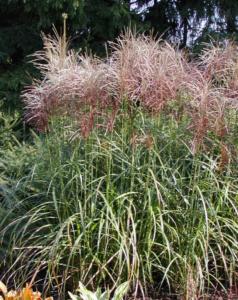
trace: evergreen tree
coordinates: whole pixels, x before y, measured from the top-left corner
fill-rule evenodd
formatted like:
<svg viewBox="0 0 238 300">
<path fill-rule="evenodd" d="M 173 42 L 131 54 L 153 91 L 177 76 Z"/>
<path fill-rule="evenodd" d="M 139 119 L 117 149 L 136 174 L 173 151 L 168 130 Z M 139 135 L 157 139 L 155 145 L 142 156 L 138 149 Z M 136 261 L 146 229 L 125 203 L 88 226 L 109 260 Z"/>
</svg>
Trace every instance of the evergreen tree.
<svg viewBox="0 0 238 300">
<path fill-rule="evenodd" d="M 115 38 L 123 28 L 130 24 L 137 17 L 130 9 L 129 1 L 101 0 L 50 0 L 46 1 L 42 0 L 2 0 L 0 3 L 0 64 L 12 62 L 16 63 L 26 55 L 41 47 L 40 38 L 40 31 L 50 32 L 54 24 L 58 30 L 62 25 L 62 13 L 68 13 L 67 31 L 73 38 L 74 42 L 82 46 L 86 46 L 95 50 L 101 49 L 103 44 L 109 39 Z"/>
<path fill-rule="evenodd" d="M 75 45 L 91 48 L 95 51 L 101 51 L 105 42 L 113 39 L 126 27 L 130 25 L 144 26 L 144 28 L 153 28 L 158 34 L 177 42 L 182 47 L 186 46 L 208 32 L 215 31 L 225 34 L 236 34 L 238 29 L 237 19 L 238 15 L 238 0 L 232 0 L 116 0 L 16 0 L 0 0 L 0 64 L 12 62 L 16 63 L 28 54 L 41 47 L 40 37 L 40 31 L 50 32 L 53 24 L 59 29 L 62 24 L 62 13 L 68 13 L 68 32 L 73 38 Z"/>
<path fill-rule="evenodd" d="M 182 47 L 194 44 L 197 42 L 201 42 L 208 34 L 211 35 L 215 34 L 230 35 L 236 36 L 238 32 L 238 0 L 156 0 L 152 1 L 148 0 L 139 0 L 134 2 L 134 5 L 137 4 L 143 12 L 143 20 L 160 35 L 177 43 Z"/>
</svg>

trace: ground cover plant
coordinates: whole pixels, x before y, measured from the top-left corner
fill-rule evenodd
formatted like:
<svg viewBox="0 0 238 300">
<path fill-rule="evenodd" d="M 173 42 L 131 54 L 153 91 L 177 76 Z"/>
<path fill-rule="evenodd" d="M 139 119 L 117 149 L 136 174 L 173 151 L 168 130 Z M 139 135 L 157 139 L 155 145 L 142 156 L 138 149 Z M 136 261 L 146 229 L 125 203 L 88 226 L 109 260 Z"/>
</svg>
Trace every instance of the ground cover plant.
<svg viewBox="0 0 238 300">
<path fill-rule="evenodd" d="M 103 292 L 102 293 L 99 287 L 95 293 L 90 291 L 80 282 L 79 283 L 79 287 L 77 291 L 80 293 L 80 297 L 76 294 L 72 294 L 71 292 L 68 292 L 71 299 L 74 300 L 80 299 L 87 300 L 110 300 L 108 299 L 117 300 L 122 300 L 127 291 L 128 287 L 128 283 L 126 282 L 117 287 L 112 297 L 110 296 L 110 292 L 111 291 L 107 290 Z M 8 291 L 6 286 L 5 285 L 5 284 L 0 281 L 0 293 L 4 296 L 0 296 L 1 300 L 5 299 L 6 300 L 43 300 L 41 293 L 37 291 L 33 291 L 31 284 L 27 284 L 26 287 L 21 290 L 12 290 Z M 51 297 L 43 298 L 46 300 L 53 300 L 52 296 Z"/>
<path fill-rule="evenodd" d="M 0 132 L 2 139 L 0 162 L 1 178 L 1 205 L 0 218 L 1 256 L 4 281 L 20 285 L 36 274 L 36 282 L 46 291 L 54 286 L 61 296 L 66 295 L 66 291 L 76 289 L 79 281 L 94 291 L 98 286 L 113 291 L 122 282 L 130 282 L 130 293 L 136 296 L 150 296 L 156 298 L 164 291 L 188 299 L 198 299 L 219 290 L 227 291 L 236 287 L 237 279 L 238 222 L 237 187 L 237 118 L 236 114 L 237 98 L 237 52 L 234 44 L 208 46 L 199 58 L 194 59 L 168 44 L 143 35 L 134 35 L 128 32 L 111 45 L 107 59 L 101 59 L 68 51 L 65 36 L 44 37 L 45 47 L 43 51 L 36 54 L 34 60 L 42 73 L 42 79 L 23 91 L 26 120 L 35 127 L 36 132 L 32 131 L 32 140 L 28 142 L 20 141 L 12 131 L 11 126 Z M 3 116 L 4 124 L 10 123 Z"/>
<path fill-rule="evenodd" d="M 100 288 L 98 288 L 96 292 L 92 292 L 87 289 L 80 281 L 79 283 L 79 287 L 78 292 L 80 292 L 80 296 L 73 294 L 70 292 L 69 291 L 69 295 L 72 300 L 81 300 L 79 299 L 88 300 L 110 300 L 108 299 L 117 300 L 122 300 L 126 293 L 128 289 L 128 282 L 122 283 L 122 284 L 118 286 L 113 295 L 114 296 L 111 296 L 109 290 L 102 292 Z"/>
</svg>

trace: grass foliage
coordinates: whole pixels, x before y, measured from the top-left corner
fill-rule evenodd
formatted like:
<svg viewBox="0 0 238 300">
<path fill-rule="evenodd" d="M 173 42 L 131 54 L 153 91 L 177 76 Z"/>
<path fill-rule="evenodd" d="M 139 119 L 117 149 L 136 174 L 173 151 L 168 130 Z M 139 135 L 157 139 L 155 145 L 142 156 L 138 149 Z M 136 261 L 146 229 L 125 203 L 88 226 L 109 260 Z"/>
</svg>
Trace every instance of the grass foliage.
<svg viewBox="0 0 238 300">
<path fill-rule="evenodd" d="M 0 238 L 3 278 L 18 285 L 34 277 L 45 287 L 56 286 L 60 293 L 76 288 L 79 281 L 94 290 L 99 286 L 113 290 L 122 282 L 130 282 L 130 290 L 136 295 L 155 295 L 164 290 L 192 299 L 206 294 L 212 289 L 228 289 L 237 283 L 238 223 L 237 187 L 238 181 L 236 164 L 237 142 L 237 125 L 234 98 L 226 95 L 230 88 L 231 80 L 235 75 L 223 70 L 211 71 L 213 79 L 208 80 L 209 68 L 216 67 L 215 63 L 192 67 L 190 62 L 182 63 L 184 58 L 168 45 L 159 46 L 158 42 L 144 37 L 137 39 L 132 37 L 114 46 L 111 62 L 102 62 L 89 57 L 81 59 L 81 64 L 72 63 L 74 55 L 60 61 L 61 50 L 56 54 L 51 39 L 47 48 L 52 69 L 46 68 L 44 80 L 23 93 L 27 104 L 27 118 L 45 132 L 37 134 L 33 132 L 31 142 L 20 142 L 10 127 L 0 133 L 3 137 L 0 160 L 1 182 Z M 90 121 L 86 133 L 82 130 L 85 118 Z M 209 53 L 218 64 L 217 51 Z M 228 129 L 219 135 L 214 128 Z M 203 59 L 211 61 L 206 51 Z M 156 62 L 161 59 L 162 69 Z M 227 86 L 220 82 L 225 78 Z M 194 74 L 189 80 L 187 74 Z M 206 140 L 201 148 L 204 135 Z"/>
<path fill-rule="evenodd" d="M 187 145 L 190 137 L 184 136 L 184 129 L 175 122 L 161 117 L 156 119 L 139 114 L 133 124 L 127 115 L 123 120 L 118 120 L 122 125 L 111 134 L 107 135 L 99 131 L 92 133 L 88 139 L 71 140 L 71 126 L 62 125 L 63 120 L 54 120 L 49 134 L 34 137 L 34 145 L 22 145 L 4 155 L 5 164 L 4 177 L 8 179 L 3 192 L 1 219 L 1 242 L 8 250 L 4 252 L 5 268 L 10 269 L 5 278 L 23 281 L 31 277 L 37 269 L 55 284 L 59 287 L 66 284 L 75 286 L 79 280 L 95 288 L 98 285 L 116 286 L 120 281 L 130 281 L 134 291 L 148 294 L 152 287 L 170 289 L 179 293 L 201 293 L 212 287 L 232 285 L 236 281 L 237 243 L 237 172 L 234 164 L 230 161 L 221 169 L 221 155 L 217 155 L 219 151 L 219 141 L 208 151 L 194 156 Z"/>
</svg>

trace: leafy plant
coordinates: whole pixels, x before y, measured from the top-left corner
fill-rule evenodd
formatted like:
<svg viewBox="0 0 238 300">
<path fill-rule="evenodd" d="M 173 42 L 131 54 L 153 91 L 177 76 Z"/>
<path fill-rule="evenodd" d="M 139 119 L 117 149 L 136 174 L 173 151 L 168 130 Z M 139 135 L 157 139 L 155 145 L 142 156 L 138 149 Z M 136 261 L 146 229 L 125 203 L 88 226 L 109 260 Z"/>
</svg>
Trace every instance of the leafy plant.
<svg viewBox="0 0 238 300">
<path fill-rule="evenodd" d="M 117 287 L 112 298 L 110 295 L 109 289 L 103 292 L 102 292 L 100 288 L 99 287 L 95 293 L 94 293 L 90 291 L 80 282 L 79 284 L 79 288 L 80 296 L 78 296 L 69 292 L 69 297 L 70 295 L 71 300 L 122 300 L 126 293 L 129 285 L 128 282 L 123 283 Z"/>
<path fill-rule="evenodd" d="M 0 295 L 0 299 L 9 300 L 43 300 L 43 299 L 40 292 L 34 292 L 30 285 L 26 285 L 26 287 L 21 290 L 16 291 L 12 290 L 8 291 L 6 286 L 0 281 L 0 291 L 3 295 L 4 297 L 3 299 Z M 52 296 L 47 298 L 44 298 L 44 300 L 53 300 Z"/>
</svg>

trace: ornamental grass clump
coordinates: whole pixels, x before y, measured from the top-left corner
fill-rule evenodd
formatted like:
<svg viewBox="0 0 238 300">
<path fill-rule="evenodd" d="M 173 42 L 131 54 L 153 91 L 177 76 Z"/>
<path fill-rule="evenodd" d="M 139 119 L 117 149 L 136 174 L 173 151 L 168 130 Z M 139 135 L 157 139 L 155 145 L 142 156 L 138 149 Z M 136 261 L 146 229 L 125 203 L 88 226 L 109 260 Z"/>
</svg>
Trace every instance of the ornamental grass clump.
<svg viewBox="0 0 238 300">
<path fill-rule="evenodd" d="M 113 52 L 110 61 L 112 75 L 111 78 L 111 88 L 116 94 L 117 102 L 126 99 L 132 105 L 138 104 L 147 111 L 154 113 L 162 110 L 168 101 L 176 98 L 186 77 L 186 72 L 187 62 L 183 54 L 167 43 L 157 40 L 150 36 L 140 35 L 133 35 L 130 31 L 116 40 L 112 45 Z"/>
<path fill-rule="evenodd" d="M 54 286 L 60 296 L 77 287 L 79 281 L 87 287 L 86 293 L 100 286 L 104 291 L 113 290 L 123 282 L 128 282 L 134 297 L 159 297 L 164 290 L 185 299 L 205 298 L 218 291 L 236 288 L 238 251 L 237 235 L 238 229 L 237 181 L 238 177 L 236 155 L 230 156 L 230 147 L 237 153 L 237 134 L 235 85 L 236 77 L 236 52 L 234 46 L 227 46 L 224 53 L 218 48 L 207 49 L 197 60 L 190 61 L 182 52 L 165 43 L 146 36 L 127 33 L 111 45 L 111 55 L 104 60 L 67 50 L 66 39 L 45 37 L 45 51 L 36 53 L 34 61 L 42 73 L 42 80 L 34 83 L 23 92 L 27 121 L 46 134 L 33 135 L 31 144 L 21 143 L 9 131 L 4 147 L 0 148 L 0 170 L 5 182 L 1 184 L 0 237 L 0 268 L 4 270 L 3 279 L 17 284 L 27 283 L 37 269 L 36 282 L 46 290 Z M 79 130 L 84 139 L 71 139 Z"/>
<path fill-rule="evenodd" d="M 43 78 L 40 82 L 36 82 L 25 90 L 22 95 L 26 111 L 26 119 L 40 131 L 46 130 L 49 119 L 54 115 L 68 115 L 80 124 L 83 135 L 87 135 L 95 127 L 111 128 L 116 115 L 119 111 L 119 107 L 126 101 L 129 113 L 135 106 L 140 106 L 146 111 L 152 113 L 159 113 L 171 99 L 176 99 L 183 85 L 186 76 L 187 62 L 182 53 L 175 49 L 167 43 L 142 35 L 134 35 L 129 32 L 119 38 L 116 43 L 111 44 L 112 55 L 104 61 L 91 56 L 77 54 L 73 51 L 67 51 L 67 43 L 63 43 L 63 39 L 56 34 L 55 38 L 43 36 L 44 50 L 36 53 L 33 61 L 42 74 Z"/>
<path fill-rule="evenodd" d="M 215 44 L 211 43 L 206 45 L 199 58 L 199 66 L 203 72 L 205 77 L 210 80 L 213 80 L 214 84 L 221 85 L 226 85 L 227 81 L 228 81 L 235 75 L 238 61 L 237 56 L 237 47 L 234 43 L 230 42 L 226 42 L 223 44 Z"/>
<path fill-rule="evenodd" d="M 43 78 L 41 82 L 36 82 L 31 86 L 26 88 L 22 96 L 25 104 L 27 121 L 36 127 L 39 131 L 43 131 L 47 129 L 49 119 L 55 115 L 64 115 L 69 116 L 81 125 L 82 133 L 86 136 L 91 129 L 95 126 L 107 126 L 107 117 L 111 113 L 105 114 L 109 109 L 113 110 L 114 104 L 107 89 L 108 77 L 107 64 L 94 57 L 86 55 L 80 55 L 72 51 L 67 51 L 67 44 L 62 44 L 62 40 L 56 33 L 56 38 L 48 37 L 43 36 L 44 44 L 44 51 L 37 52 L 34 56 L 34 62 L 42 74 Z M 97 120 L 103 120 L 101 124 L 95 123 L 98 116 Z"/>
<path fill-rule="evenodd" d="M 235 44 L 228 41 L 226 45 L 216 45 L 212 44 L 207 46 L 202 52 L 198 60 L 190 63 L 191 69 L 190 67 L 189 75 L 185 83 L 186 89 L 189 99 L 186 109 L 192 120 L 190 128 L 192 128 L 193 135 L 192 148 L 195 153 L 199 147 L 206 145 L 205 140 L 209 139 L 210 133 L 216 136 L 223 142 L 225 142 L 233 123 L 234 122 L 237 108 L 237 86 L 237 74 L 238 67 L 237 52 L 237 48 Z"/>
<path fill-rule="evenodd" d="M 122 282 L 130 282 L 130 292 L 139 297 L 143 295 L 157 299 L 163 291 L 189 299 L 210 294 L 222 289 L 234 288 L 237 281 L 237 260 L 238 246 L 237 242 L 238 222 L 237 193 L 237 163 L 226 159 L 225 146 L 221 158 L 219 154 L 219 141 L 214 137 L 212 147 L 207 151 L 202 151 L 193 156 L 187 145 L 191 138 L 186 129 L 186 120 L 178 126 L 176 120 L 162 115 L 155 119 L 148 115 L 142 114 L 135 119 L 133 142 L 126 123 L 115 128 L 111 134 L 106 135 L 102 132 L 94 130 L 87 139 L 77 139 L 69 141 L 70 126 L 65 126 L 61 119 L 54 120 L 48 133 L 39 137 L 35 134 L 34 143 L 29 146 L 17 144 L 18 155 L 11 152 L 1 151 L 1 166 L 8 181 L 2 202 L 0 227 L 1 267 L 4 272 L 3 282 L 13 282 L 18 285 L 31 279 L 36 269 L 38 270 L 35 282 L 46 289 L 54 286 L 62 297 L 67 290 L 73 291 L 80 281 L 90 290 L 95 290 L 98 285 L 104 290 L 113 289 Z"/>
<path fill-rule="evenodd" d="M 100 128 L 107 132 L 112 130 L 115 124 L 116 116 L 120 115 L 122 119 L 126 118 L 133 119 L 139 110 L 149 114 L 153 117 L 160 114 L 168 114 L 173 118 L 175 114 L 178 121 L 185 117 L 190 120 L 189 130 L 193 135 L 190 143 L 194 153 L 205 144 L 211 133 L 224 140 L 230 130 L 227 117 L 233 109 L 233 115 L 237 107 L 237 75 L 238 65 L 235 45 L 229 42 L 225 47 L 212 45 L 204 50 L 197 60 L 189 60 L 187 55 L 167 43 L 142 34 L 138 35 L 129 31 L 119 37 L 115 43 L 110 43 L 111 53 L 105 60 L 92 56 L 80 54 L 68 50 L 68 44 L 65 38 L 55 33 L 55 37 L 43 36 L 45 50 L 35 53 L 33 61 L 42 73 L 42 80 L 34 83 L 23 92 L 23 100 L 25 104 L 26 120 L 33 125 L 40 131 L 47 131 L 49 120 L 56 115 L 69 117 L 75 123 L 75 132 L 87 137 L 94 128 Z"/>
<path fill-rule="evenodd" d="M 206 46 L 200 57 L 200 61 L 199 65 L 203 72 L 205 78 L 206 78 L 214 84 L 214 86 L 222 88 L 222 93 L 228 100 L 229 106 L 237 108 L 238 84 L 238 49 L 235 43 L 227 40 L 225 44 L 216 45 L 212 44 Z"/>
<path fill-rule="evenodd" d="M 186 103 L 185 108 L 187 115 L 190 116 L 190 123 L 188 127 L 191 131 L 193 135 L 191 145 L 193 153 L 195 153 L 202 147 L 206 145 L 205 140 L 209 137 L 209 133 L 213 133 L 219 138 L 223 139 L 226 134 L 228 129 L 227 126 L 225 116 L 227 109 L 227 100 L 224 95 L 222 88 L 214 87 L 213 83 L 207 79 L 201 71 L 201 70 L 194 68 L 190 78 L 186 83 L 187 93 L 188 93 L 189 101 Z"/>
</svg>

